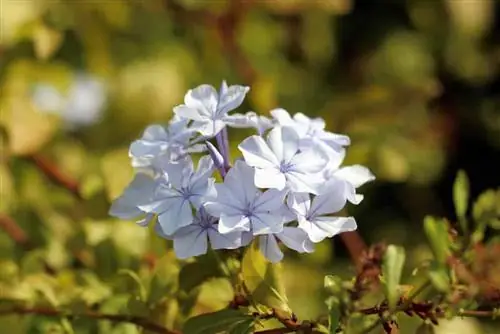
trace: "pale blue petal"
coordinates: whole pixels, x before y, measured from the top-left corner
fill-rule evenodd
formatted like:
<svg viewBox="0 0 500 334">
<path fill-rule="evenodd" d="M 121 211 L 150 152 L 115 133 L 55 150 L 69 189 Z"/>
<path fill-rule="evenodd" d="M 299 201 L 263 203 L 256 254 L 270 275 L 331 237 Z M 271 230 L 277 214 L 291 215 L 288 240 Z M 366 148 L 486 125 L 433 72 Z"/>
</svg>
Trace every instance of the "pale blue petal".
<svg viewBox="0 0 500 334">
<path fill-rule="evenodd" d="M 216 114 L 216 110 L 218 102 L 218 95 L 216 91 L 211 85 L 203 84 L 191 90 L 189 90 L 185 96 L 185 104 L 190 107 L 197 109 L 201 116 L 205 118 L 213 118 Z"/>
<path fill-rule="evenodd" d="M 323 185 L 324 180 L 321 174 L 318 173 L 314 174 L 305 174 L 297 172 L 289 172 L 286 174 L 287 184 L 293 192 L 306 192 L 314 194 L 318 194 Z"/>
<path fill-rule="evenodd" d="M 341 210 L 346 204 L 345 186 L 343 180 L 330 179 L 325 185 L 324 191 L 322 189 L 322 194 L 317 196 L 313 199 L 309 214 L 309 217 L 322 215 L 327 214 L 335 213 Z"/>
<path fill-rule="evenodd" d="M 219 217 L 223 214 L 230 216 L 242 215 L 242 210 L 238 208 L 223 203 L 215 202 L 208 202 L 204 204 L 205 209 L 213 216 L 218 217 Z"/>
<path fill-rule="evenodd" d="M 249 166 L 243 161 L 239 160 L 235 164 L 229 171 L 226 176 L 224 182 L 225 187 L 228 191 L 223 194 L 226 203 L 240 207 L 245 207 L 249 203 L 253 202 L 255 196 L 259 193 L 254 183 L 254 169 Z"/>
<path fill-rule="evenodd" d="M 213 137 L 219 133 L 225 126 L 225 124 L 223 120 L 215 119 L 216 120 L 210 119 L 205 119 L 207 120 L 200 121 L 196 121 L 191 124 L 191 128 L 196 131 L 200 133 L 203 136 L 209 137 Z"/>
<path fill-rule="evenodd" d="M 275 263 L 280 262 L 283 258 L 283 254 L 279 247 L 274 235 L 264 235 L 259 237 L 259 248 L 262 253 L 270 262 Z"/>
<path fill-rule="evenodd" d="M 197 121 L 202 121 L 205 119 L 200 113 L 197 109 L 189 107 L 185 105 L 180 105 L 173 108 L 173 112 L 178 116 L 185 119 Z"/>
<path fill-rule="evenodd" d="M 274 211 L 279 210 L 283 206 L 283 202 L 285 197 L 287 193 L 286 191 L 281 191 L 274 189 L 268 189 L 257 198 L 254 203 L 254 210 L 257 212 L 263 212 Z"/>
<path fill-rule="evenodd" d="M 129 199 L 124 196 L 121 196 L 114 200 L 109 210 L 109 214 L 114 217 L 121 219 L 127 219 L 125 220 L 137 218 L 139 216 L 144 213 L 144 212 L 137 207 L 137 203 Z"/>
<path fill-rule="evenodd" d="M 232 85 L 220 93 L 219 102 L 217 109 L 217 114 L 219 117 L 222 116 L 230 111 L 235 109 L 241 105 L 246 95 L 250 88 L 245 86 L 236 85 Z"/>
<path fill-rule="evenodd" d="M 241 151 L 246 162 L 250 166 L 260 168 L 268 168 L 279 167 L 280 162 L 275 155 L 262 138 L 262 137 L 254 135 L 245 139 L 238 147 L 240 151 Z"/>
<path fill-rule="evenodd" d="M 242 242 L 241 238 L 242 232 L 232 232 L 224 234 L 219 233 L 217 229 L 219 228 L 216 224 L 215 227 L 208 229 L 208 235 L 212 249 L 216 250 L 219 249 L 235 249 L 241 247 Z"/>
<path fill-rule="evenodd" d="M 184 259 L 195 256 L 201 255 L 206 253 L 208 249 L 207 232 L 206 230 L 196 225 L 192 225 L 180 230 L 174 235 L 173 239 L 174 249 L 176 256 L 180 259 Z"/>
<path fill-rule="evenodd" d="M 275 167 L 270 167 L 272 168 L 258 169 L 255 170 L 255 175 L 254 182 L 257 187 L 262 188 L 272 188 L 280 190 L 284 189 L 286 185 L 286 177 L 279 169 Z"/>
<path fill-rule="evenodd" d="M 290 115 L 285 109 L 281 108 L 278 108 L 271 110 L 270 113 L 272 116 L 278 123 L 279 124 L 283 126 L 288 125 L 294 125 L 295 123 L 291 116 Z"/>
<path fill-rule="evenodd" d="M 361 186 L 368 182 L 375 180 L 375 176 L 371 173 L 369 169 L 363 166 L 359 165 L 354 165 L 341 168 L 334 173 L 335 176 L 348 182 L 352 184 L 356 188 Z"/>
<path fill-rule="evenodd" d="M 292 227 L 285 227 L 281 233 L 276 234 L 276 237 L 282 241 L 287 247 L 296 251 L 300 253 L 311 253 L 313 250 L 312 245 L 309 243 L 308 236 L 304 231 L 298 228 Z"/>
<path fill-rule="evenodd" d="M 204 155 L 206 156 L 201 157 L 198 163 L 197 169 L 194 175 L 194 179 L 197 180 L 202 179 L 200 180 L 205 180 L 212 176 L 212 174 L 214 170 L 214 164 L 212 158 L 208 155 Z"/>
<path fill-rule="evenodd" d="M 301 216 L 305 216 L 308 214 L 311 204 L 310 196 L 309 193 L 304 193 L 290 192 L 287 198 L 287 203 L 288 207 L 299 215 Z"/>
<path fill-rule="evenodd" d="M 283 229 L 283 218 L 278 214 L 282 212 L 278 210 L 274 213 L 268 213 L 262 212 L 254 213 L 250 218 L 252 229 L 254 235 L 269 234 L 280 233 Z"/>
<path fill-rule="evenodd" d="M 250 231 L 250 222 L 249 218 L 241 214 L 237 215 L 227 215 L 224 213 L 220 215 L 219 222 L 219 232 L 223 234 L 239 231 Z"/>
<path fill-rule="evenodd" d="M 193 221 L 192 209 L 190 203 L 184 199 L 180 198 L 171 206 L 169 210 L 165 211 L 158 216 L 158 220 L 165 234 L 172 234 L 176 232 L 179 228 L 190 225 Z"/>
<path fill-rule="evenodd" d="M 298 154 L 294 156 L 291 162 L 294 165 L 293 170 L 298 171 L 304 173 L 317 173 L 322 171 L 327 166 L 328 160 L 326 156 L 319 151 L 314 149 L 309 149 Z"/>
</svg>

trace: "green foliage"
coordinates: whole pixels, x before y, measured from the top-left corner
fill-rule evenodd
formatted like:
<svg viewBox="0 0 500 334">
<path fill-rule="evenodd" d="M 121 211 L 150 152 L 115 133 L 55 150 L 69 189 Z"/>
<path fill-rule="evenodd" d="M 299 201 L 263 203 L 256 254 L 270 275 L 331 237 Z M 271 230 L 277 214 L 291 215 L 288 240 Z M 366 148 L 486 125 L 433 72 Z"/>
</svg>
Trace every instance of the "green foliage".
<svg viewBox="0 0 500 334">
<path fill-rule="evenodd" d="M 424 218 L 424 230 L 426 234 L 435 257 L 435 260 L 439 263 L 445 263 L 447 258 L 450 254 L 450 241 L 448 231 L 448 227 L 447 222 L 443 219 L 438 219 L 428 216 Z"/>
<path fill-rule="evenodd" d="M 243 314 L 237 310 L 228 309 L 212 313 L 205 314 L 191 318 L 186 323 L 183 328 L 183 332 L 187 334 L 216 334 L 221 332 L 225 332 L 229 334 L 245 334 L 253 332 L 253 328 L 254 318 L 251 316 Z"/>
<path fill-rule="evenodd" d="M 405 253 L 404 248 L 393 245 L 389 245 L 386 251 L 383 259 L 382 270 L 384 286 L 385 286 L 387 300 L 389 304 L 390 309 L 393 310 L 396 306 L 399 299 L 399 286 L 402 275 L 404 265 L 405 261 Z"/>
<path fill-rule="evenodd" d="M 459 221 L 461 227 L 464 233 L 467 233 L 468 229 L 466 216 L 469 199 L 469 181 L 464 171 L 459 171 L 453 186 L 453 199 L 455 207 L 457 217 Z"/>
<path fill-rule="evenodd" d="M 268 262 L 259 250 L 258 244 L 255 240 L 246 250 L 242 260 L 241 272 L 243 281 L 246 288 L 251 295 L 253 302 L 284 311 L 290 312 L 280 271 L 281 264 L 272 264 Z"/>
<path fill-rule="evenodd" d="M 464 129 L 494 149 L 500 148 L 499 97 L 487 93 L 496 83 L 498 44 L 495 40 L 494 1 L 393 1 L 364 10 L 359 1 L 344 0 L 322 1 L 296 0 L 257 1 L 147 0 L 82 1 L 6 0 L 1 3 L 0 87 L 0 332 L 16 334 L 33 333 L 154 333 L 157 325 L 164 331 L 184 329 L 183 333 L 247 333 L 269 329 L 302 332 L 359 333 L 397 320 L 402 332 L 431 333 L 434 321 L 447 317 L 474 315 L 475 310 L 498 316 L 499 268 L 500 188 L 487 190 L 474 199 L 469 182 L 478 190 L 490 176 L 479 182 L 460 171 L 451 190 L 457 221 L 427 216 L 422 226 L 429 245 L 420 237 L 421 225 L 417 223 L 424 212 L 439 212 L 446 198 L 439 198 L 433 187 L 454 155 L 447 152 Z M 265 115 L 278 104 L 292 111 L 325 118 L 330 131 L 348 134 L 353 140 L 345 164 L 367 164 L 384 186 L 367 189 L 364 202 L 352 211 L 366 240 L 387 240 L 402 247 L 390 245 L 379 255 L 375 250 L 364 257 L 358 273 L 343 255 L 343 244 L 322 242 L 314 254 L 286 255 L 283 265 L 266 262 L 255 243 L 243 252 L 224 251 L 182 261 L 175 258 L 171 243 L 156 236 L 152 230 L 108 217 L 110 202 L 121 194 L 133 175 L 127 146 L 139 137 L 147 124 L 165 124 L 187 89 L 202 83 L 219 84 L 222 79 L 252 86 L 245 108 Z M 98 122 L 84 126 L 69 127 L 64 115 L 40 111 L 32 98 L 34 84 L 45 83 L 68 95 L 77 72 L 95 76 L 105 81 L 107 104 Z M 237 139 L 251 132 L 230 129 Z M 377 198 L 391 198 L 390 205 L 381 205 Z M 475 87 L 486 94 L 478 94 L 466 87 Z M 462 90 L 448 83 L 458 81 Z M 238 306 L 233 305 L 238 298 L 245 300 Z M 237 151 L 237 141 L 230 144 Z"/>
</svg>

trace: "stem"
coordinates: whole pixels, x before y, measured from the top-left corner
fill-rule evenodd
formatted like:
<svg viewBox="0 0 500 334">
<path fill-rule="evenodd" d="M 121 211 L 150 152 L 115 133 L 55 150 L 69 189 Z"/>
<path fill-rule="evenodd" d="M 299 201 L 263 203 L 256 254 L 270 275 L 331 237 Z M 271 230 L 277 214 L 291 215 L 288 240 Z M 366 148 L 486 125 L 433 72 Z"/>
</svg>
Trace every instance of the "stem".
<svg viewBox="0 0 500 334">
<path fill-rule="evenodd" d="M 230 152 L 228 135 L 227 126 L 223 128 L 222 133 L 223 144 L 225 151 L 224 168 L 225 166 L 226 171 L 229 170 L 230 166 Z"/>
<path fill-rule="evenodd" d="M 0 229 L 4 230 L 4 231 L 15 243 L 19 245 L 26 250 L 30 250 L 32 247 L 29 238 L 22 228 L 10 217 L 4 214 L 0 214 Z"/>
<path fill-rule="evenodd" d="M 27 307 L 17 306 L 9 309 L 0 310 L 0 316 L 15 315 L 36 315 L 50 317 L 64 317 L 69 319 L 84 318 L 99 320 L 105 320 L 113 322 L 128 323 L 136 325 L 151 332 L 161 334 L 180 334 L 178 331 L 170 330 L 160 325 L 141 317 L 128 315 L 110 314 L 89 311 L 79 314 L 73 314 L 64 312 L 64 311 L 41 307 Z"/>
<path fill-rule="evenodd" d="M 36 165 L 38 169 L 46 175 L 53 183 L 66 189 L 72 193 L 76 198 L 81 199 L 80 187 L 77 181 L 73 179 L 61 172 L 57 165 L 52 162 L 43 156 L 39 154 L 35 153 L 28 158 Z"/>
</svg>

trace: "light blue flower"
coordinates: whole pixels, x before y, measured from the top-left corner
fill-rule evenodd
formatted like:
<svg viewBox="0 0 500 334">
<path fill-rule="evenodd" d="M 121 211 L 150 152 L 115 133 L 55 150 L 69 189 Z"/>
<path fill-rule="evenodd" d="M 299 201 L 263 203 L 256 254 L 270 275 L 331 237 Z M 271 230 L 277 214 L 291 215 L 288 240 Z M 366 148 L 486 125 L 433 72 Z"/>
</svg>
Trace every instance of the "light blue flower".
<svg viewBox="0 0 500 334">
<path fill-rule="evenodd" d="M 279 233 L 259 236 L 259 246 L 260 250 L 263 254 L 270 262 L 275 263 L 281 261 L 283 258 L 283 253 L 278 244 L 278 240 L 282 242 L 287 247 L 301 253 L 310 253 L 314 251 L 313 246 L 306 233 L 301 229 L 294 227 L 284 226 L 283 230 Z"/>
<path fill-rule="evenodd" d="M 153 195 L 156 184 L 155 180 L 149 175 L 141 173 L 137 173 L 131 183 L 126 188 L 121 196 L 114 200 L 109 211 L 109 215 L 122 219 L 130 220 L 139 219 L 136 223 L 144 227 L 150 222 L 153 217 L 151 214 L 147 214 L 139 208 L 139 205 L 146 203 Z M 144 217 L 141 220 L 140 217 Z"/>
<path fill-rule="evenodd" d="M 279 191 L 275 189 L 270 189 L 262 193 L 254 186 L 254 170 L 239 159 L 229 171 L 226 176 L 223 184 L 216 184 L 217 194 L 217 199 L 214 201 L 209 201 L 205 206 L 207 210 L 210 214 L 219 218 L 219 231 L 224 234 L 236 231 L 252 231 L 253 235 L 282 232 L 283 226 L 283 218 L 282 211 L 284 204 L 285 191 Z"/>
<path fill-rule="evenodd" d="M 191 128 L 197 131 L 202 135 L 208 137 L 212 137 L 218 134 L 226 125 L 225 121 L 228 117 L 229 112 L 240 106 L 250 88 L 245 86 L 235 85 L 227 86 L 225 80 L 221 86 L 219 94 L 213 86 L 204 84 L 188 91 L 184 99 L 184 104 L 174 108 L 174 113 L 180 117 L 188 120 L 192 120 Z"/>
<path fill-rule="evenodd" d="M 171 235 L 179 229 L 192 223 L 193 219 L 192 211 L 193 207 L 197 210 L 206 199 L 215 198 L 214 178 L 211 178 L 214 169 L 213 162 L 210 156 L 203 156 L 198 163 L 198 169 L 194 171 L 193 163 L 189 155 L 184 158 L 175 162 L 167 162 L 162 168 L 164 175 L 159 178 L 153 196 L 148 203 L 138 206 L 143 212 L 158 214 L 158 222 L 162 229 L 164 234 Z"/>
<path fill-rule="evenodd" d="M 321 118 L 310 118 L 302 113 L 298 113 L 294 114 L 293 119 L 285 109 L 277 108 L 270 112 L 277 123 L 282 126 L 289 126 L 295 129 L 300 139 L 300 149 L 303 150 L 315 146 L 325 151 L 339 166 L 345 155 L 345 147 L 350 145 L 350 139 L 348 136 L 325 131 L 325 121 Z"/>
<path fill-rule="evenodd" d="M 245 139 L 238 147 L 242 153 L 245 160 L 249 166 L 255 167 L 255 186 L 262 188 L 271 188 L 282 190 L 286 187 L 295 192 L 304 192 L 317 193 L 324 179 L 321 173 L 328 163 L 327 157 L 319 150 L 313 147 L 303 151 L 299 150 L 299 138 L 295 130 L 290 127 L 276 127 L 269 132 L 266 142 L 261 136 L 252 136 Z"/>
<path fill-rule="evenodd" d="M 311 202 L 309 193 L 293 193 L 288 196 L 287 201 L 288 206 L 297 214 L 298 226 L 306 232 L 312 242 L 316 243 L 340 233 L 354 230 L 358 227 L 353 217 L 347 217 L 329 216 L 338 212 L 346 205 L 346 200 L 344 184 L 344 180 L 332 179 L 326 183 L 323 194 L 315 196 Z"/>
<path fill-rule="evenodd" d="M 369 182 L 375 180 L 375 177 L 368 168 L 360 165 L 353 165 L 340 168 L 336 168 L 333 166 L 329 166 L 325 169 L 324 173 L 325 179 L 331 179 L 333 178 L 344 181 L 343 188 L 344 186 L 344 195 L 347 200 L 352 203 L 358 205 L 363 199 L 363 195 L 357 193 L 356 189 Z M 325 184 L 326 188 L 321 191 L 328 192 L 328 186 L 329 185 Z"/>
<path fill-rule="evenodd" d="M 275 125 L 272 120 L 267 117 L 259 115 L 254 112 L 250 111 L 245 114 L 233 114 L 228 117 L 225 122 L 228 126 L 236 128 L 255 128 L 259 135 L 263 135 L 265 131 L 271 128 Z"/>
<path fill-rule="evenodd" d="M 57 90 L 54 86 L 47 84 L 37 84 L 34 89 L 32 97 L 35 105 L 40 111 L 59 114 L 64 121 L 66 126 L 70 129 L 93 124 L 99 120 L 104 110 L 107 100 L 107 92 L 104 82 L 93 76 L 82 73 L 77 73 L 67 93 L 63 93 Z"/>
<path fill-rule="evenodd" d="M 158 223 L 155 227 L 158 234 L 166 239 L 173 240 L 174 250 L 178 258 L 183 259 L 204 254 L 208 251 L 208 241 L 212 249 L 233 249 L 241 247 L 241 232 L 232 232 L 225 234 L 221 234 L 218 230 L 217 218 L 209 215 L 202 205 L 197 212 L 192 224 L 179 229 L 171 236 L 164 234 L 160 225 Z"/>
<path fill-rule="evenodd" d="M 152 125 L 146 128 L 141 139 L 132 142 L 129 149 L 129 155 L 132 159 L 132 167 L 148 167 L 152 166 L 157 158 L 163 155 L 167 155 L 167 159 L 174 160 L 178 159 L 181 155 L 187 151 L 190 139 L 195 132 L 187 127 L 188 121 L 175 116 L 174 115 L 167 128 L 160 125 Z"/>
</svg>

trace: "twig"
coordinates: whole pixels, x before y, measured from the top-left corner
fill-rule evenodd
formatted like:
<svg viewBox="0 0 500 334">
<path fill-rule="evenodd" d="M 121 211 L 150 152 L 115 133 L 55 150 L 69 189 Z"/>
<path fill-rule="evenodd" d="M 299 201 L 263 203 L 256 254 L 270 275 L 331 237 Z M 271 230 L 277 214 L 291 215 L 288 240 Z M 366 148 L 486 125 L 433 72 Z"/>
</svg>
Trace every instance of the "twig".
<svg viewBox="0 0 500 334">
<path fill-rule="evenodd" d="M 77 181 L 66 175 L 60 170 L 58 166 L 48 159 L 43 156 L 39 154 L 35 153 L 28 158 L 36 165 L 38 169 L 42 172 L 54 183 L 66 189 L 73 194 L 76 198 L 81 199 L 80 187 Z"/>
<path fill-rule="evenodd" d="M 164 334 L 180 334 L 180 332 L 168 329 L 158 324 L 141 317 L 128 315 L 110 314 L 95 312 L 87 312 L 79 314 L 73 314 L 58 310 L 48 308 L 36 307 L 25 307 L 18 306 L 8 309 L 0 310 L 0 316 L 4 315 L 37 315 L 51 317 L 64 317 L 69 319 L 84 318 L 88 318 L 98 320 L 105 320 L 113 322 L 130 323 L 138 326 L 153 333 Z"/>
<path fill-rule="evenodd" d="M 15 220 L 8 216 L 4 214 L 0 214 L 0 228 L 17 244 L 26 250 L 31 250 L 32 246 L 27 235 L 21 227 L 17 224 Z"/>
</svg>

